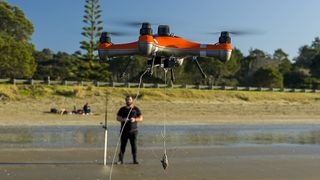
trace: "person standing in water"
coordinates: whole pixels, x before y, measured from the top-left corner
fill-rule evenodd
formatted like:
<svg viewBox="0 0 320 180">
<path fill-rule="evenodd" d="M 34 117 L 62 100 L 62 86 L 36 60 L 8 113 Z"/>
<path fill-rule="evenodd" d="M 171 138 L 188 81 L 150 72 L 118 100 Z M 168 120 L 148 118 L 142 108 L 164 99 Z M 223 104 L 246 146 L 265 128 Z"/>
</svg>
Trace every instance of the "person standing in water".
<svg viewBox="0 0 320 180">
<path fill-rule="evenodd" d="M 133 100 L 132 96 L 126 96 L 125 99 L 126 106 L 121 107 L 118 112 L 117 115 L 117 121 L 121 122 L 121 130 L 119 131 L 123 130 L 123 131 L 120 138 L 121 138 L 121 144 L 119 156 L 118 164 L 123 164 L 123 159 L 128 139 L 130 140 L 132 156 L 133 158 L 133 164 L 140 164 L 137 160 L 137 145 L 136 140 L 137 142 L 138 129 L 138 125 L 137 127 L 138 122 L 139 122 L 143 121 L 143 117 L 139 108 L 133 104 Z"/>
</svg>

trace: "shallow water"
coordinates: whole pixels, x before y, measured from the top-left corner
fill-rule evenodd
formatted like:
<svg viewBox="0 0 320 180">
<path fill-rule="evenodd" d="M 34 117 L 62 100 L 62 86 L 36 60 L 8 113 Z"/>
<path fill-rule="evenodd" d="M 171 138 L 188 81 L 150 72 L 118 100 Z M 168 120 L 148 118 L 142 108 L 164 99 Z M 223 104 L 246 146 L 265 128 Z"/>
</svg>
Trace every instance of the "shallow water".
<svg viewBox="0 0 320 180">
<path fill-rule="evenodd" d="M 168 147 L 195 146 L 230 145 L 246 145 L 269 144 L 297 144 L 320 145 L 320 125 L 232 125 L 194 125 L 190 126 L 166 126 L 166 142 Z M 0 148 L 71 148 L 75 147 L 94 148 L 102 148 L 104 144 L 104 130 L 99 126 L 67 126 L 53 127 L 50 126 L 46 127 L 0 127 Z M 162 133 L 163 131 L 163 126 L 156 126 L 140 125 L 139 132 L 138 143 L 140 147 L 161 147 L 163 143 Z M 118 140 L 119 130 L 119 126 L 112 126 L 108 128 L 108 146 L 115 146 Z"/>
</svg>

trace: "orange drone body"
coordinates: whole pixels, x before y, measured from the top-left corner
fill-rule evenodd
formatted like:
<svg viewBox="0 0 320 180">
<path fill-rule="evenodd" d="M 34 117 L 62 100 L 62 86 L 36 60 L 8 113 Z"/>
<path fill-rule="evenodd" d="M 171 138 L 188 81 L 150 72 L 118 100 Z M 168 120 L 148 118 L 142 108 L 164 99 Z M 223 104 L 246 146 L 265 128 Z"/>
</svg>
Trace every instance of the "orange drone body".
<svg viewBox="0 0 320 180">
<path fill-rule="evenodd" d="M 182 38 L 175 36 L 170 33 L 169 26 L 165 25 L 158 25 L 158 33 L 154 35 L 150 23 L 144 22 L 140 29 L 140 35 L 138 40 L 134 42 L 123 44 L 115 44 L 111 43 L 110 33 L 105 32 L 101 34 L 100 41 L 98 47 L 99 59 L 104 60 L 110 57 L 123 56 L 130 56 L 139 55 L 149 57 L 147 61 L 147 70 L 150 70 L 151 75 L 153 67 L 162 67 L 167 70 L 170 69 L 172 82 L 174 79 L 174 69 L 183 63 L 184 58 L 192 56 L 194 61 L 195 62 L 203 77 L 206 78 L 206 76 L 198 62 L 197 57 L 214 57 L 219 59 L 224 62 L 229 60 L 232 52 L 231 39 L 228 32 L 225 31 L 221 32 L 218 43 L 212 44 L 204 44 L 188 41 Z M 129 60 L 125 69 L 127 69 L 130 62 Z"/>
<path fill-rule="evenodd" d="M 100 43 L 98 47 L 99 55 L 101 59 L 106 59 L 107 57 L 122 56 L 131 56 L 138 55 L 150 57 L 167 57 L 184 58 L 189 56 L 204 57 L 214 57 L 219 59 L 222 61 L 227 61 L 231 58 L 232 46 L 230 42 L 219 43 L 213 44 L 204 44 L 188 41 L 179 37 L 170 35 L 169 36 L 151 35 L 140 35 L 138 41 L 130 43 L 122 44 L 113 44 L 109 42 Z"/>
<path fill-rule="evenodd" d="M 230 59 L 232 50 L 231 39 L 228 32 L 225 31 L 221 33 L 218 43 L 214 44 L 204 44 L 188 41 L 182 38 L 175 36 L 172 33 L 171 35 L 169 26 L 165 25 L 158 25 L 158 33 L 154 35 L 150 23 L 146 22 L 141 25 L 139 39 L 135 42 L 124 44 L 112 44 L 111 42 L 110 33 L 105 32 L 101 35 L 100 39 L 100 43 L 98 47 L 99 55 L 101 59 L 107 59 L 108 57 L 121 56 L 127 56 L 140 55 L 158 59 L 182 59 L 189 56 L 198 57 L 214 57 L 219 59 L 223 61 L 227 61 Z"/>
</svg>

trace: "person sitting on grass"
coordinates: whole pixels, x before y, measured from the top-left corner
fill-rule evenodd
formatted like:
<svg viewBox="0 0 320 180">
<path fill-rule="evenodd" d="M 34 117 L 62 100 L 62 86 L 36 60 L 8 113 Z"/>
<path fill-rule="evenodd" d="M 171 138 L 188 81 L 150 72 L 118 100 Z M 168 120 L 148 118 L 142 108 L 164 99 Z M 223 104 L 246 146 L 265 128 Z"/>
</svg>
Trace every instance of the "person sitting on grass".
<svg viewBox="0 0 320 180">
<path fill-rule="evenodd" d="M 83 108 L 84 115 L 85 113 L 87 115 L 91 113 L 91 110 L 89 105 L 87 104 L 89 103 L 86 103 Z"/>
<path fill-rule="evenodd" d="M 64 108 L 60 110 L 60 115 L 66 114 L 64 115 L 69 114 L 73 114 L 71 112 Z"/>
</svg>

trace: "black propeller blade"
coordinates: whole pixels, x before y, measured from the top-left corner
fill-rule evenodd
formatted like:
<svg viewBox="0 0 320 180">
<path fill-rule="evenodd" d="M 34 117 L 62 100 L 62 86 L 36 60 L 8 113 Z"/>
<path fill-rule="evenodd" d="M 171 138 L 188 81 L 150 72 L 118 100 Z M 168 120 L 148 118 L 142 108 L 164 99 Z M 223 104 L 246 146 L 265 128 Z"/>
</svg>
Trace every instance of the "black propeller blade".
<svg viewBox="0 0 320 180">
<path fill-rule="evenodd" d="M 108 31 L 106 32 L 108 35 L 115 36 L 132 36 L 137 35 L 137 33 L 129 32 L 130 31 L 124 32 L 122 32 L 118 31 L 120 32 L 116 31 Z"/>
<path fill-rule="evenodd" d="M 264 31 L 251 29 L 252 30 L 233 30 L 227 31 L 225 32 L 229 32 L 229 34 L 237 36 L 255 35 L 261 35 L 266 33 Z M 218 35 L 222 32 L 224 31 L 219 31 L 221 32 L 209 32 L 206 34 L 214 35 Z"/>
<path fill-rule="evenodd" d="M 137 27 L 141 26 L 142 23 L 137 21 L 115 21 L 113 24 L 124 26 L 131 27 Z"/>
<path fill-rule="evenodd" d="M 143 23 L 149 23 L 151 25 L 160 25 L 157 23 L 151 23 L 147 21 L 139 21 L 123 20 L 114 20 L 112 21 L 111 22 L 111 23 L 116 25 L 123 26 L 131 27 L 136 28 L 141 27 Z"/>
</svg>

